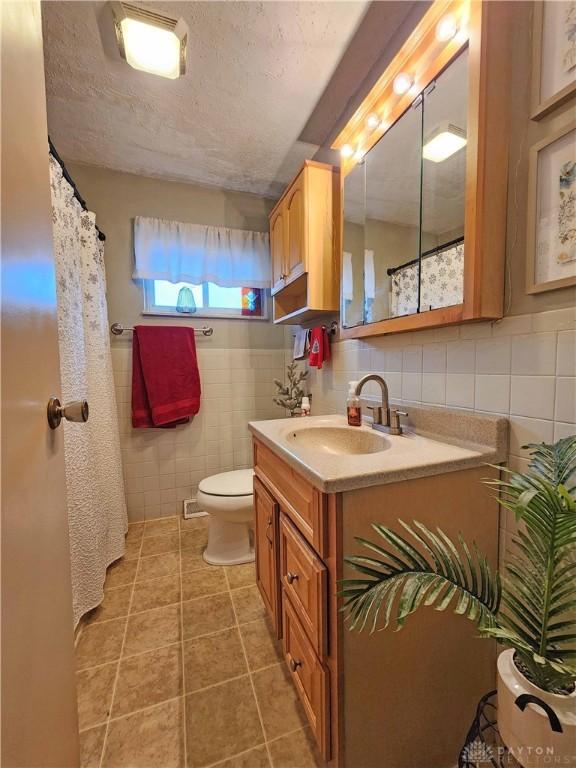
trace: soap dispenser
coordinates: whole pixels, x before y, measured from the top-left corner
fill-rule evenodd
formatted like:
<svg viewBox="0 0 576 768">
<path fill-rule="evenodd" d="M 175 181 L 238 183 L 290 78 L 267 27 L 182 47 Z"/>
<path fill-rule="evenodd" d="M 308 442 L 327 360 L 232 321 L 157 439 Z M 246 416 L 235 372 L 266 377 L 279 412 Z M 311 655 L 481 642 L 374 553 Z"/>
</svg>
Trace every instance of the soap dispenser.
<svg viewBox="0 0 576 768">
<path fill-rule="evenodd" d="M 361 426 L 361 409 L 360 400 L 356 392 L 357 381 L 349 381 L 349 389 L 347 401 L 347 414 L 348 424 L 351 426 Z"/>
</svg>

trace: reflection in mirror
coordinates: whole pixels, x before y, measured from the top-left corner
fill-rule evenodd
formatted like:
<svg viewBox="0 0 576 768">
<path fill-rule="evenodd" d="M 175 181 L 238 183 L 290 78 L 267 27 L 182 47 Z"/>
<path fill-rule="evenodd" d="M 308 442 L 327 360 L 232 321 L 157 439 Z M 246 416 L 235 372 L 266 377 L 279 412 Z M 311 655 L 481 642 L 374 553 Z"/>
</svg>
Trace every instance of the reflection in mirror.
<svg viewBox="0 0 576 768">
<path fill-rule="evenodd" d="M 434 86 L 426 91 L 424 100 L 423 143 L 421 275 L 420 312 L 458 304 L 463 301 L 464 261 L 464 234 L 467 116 L 467 83 L 468 51 L 466 50 L 437 78 Z"/>
<path fill-rule="evenodd" d="M 370 151 L 366 157 L 365 277 L 366 307 L 365 322 L 376 322 L 394 316 L 416 313 L 418 306 L 418 271 L 420 212 L 420 185 L 422 153 L 422 107 L 421 102 L 407 110 Z M 394 271 L 403 264 L 416 260 L 416 268 L 407 274 L 401 294 L 393 294 L 394 275 L 390 275 L 389 270 Z"/>
<path fill-rule="evenodd" d="M 362 324 L 364 319 L 364 260 L 365 178 L 365 162 L 360 162 L 346 177 L 344 181 L 343 242 L 341 293 L 341 322 L 344 327 L 351 327 Z"/>
</svg>

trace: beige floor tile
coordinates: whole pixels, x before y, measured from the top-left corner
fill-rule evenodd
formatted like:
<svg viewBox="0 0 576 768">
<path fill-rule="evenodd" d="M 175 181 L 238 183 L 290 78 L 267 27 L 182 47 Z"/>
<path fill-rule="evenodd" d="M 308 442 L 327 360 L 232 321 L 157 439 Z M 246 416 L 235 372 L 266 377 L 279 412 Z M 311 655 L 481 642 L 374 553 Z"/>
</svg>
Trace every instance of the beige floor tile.
<svg viewBox="0 0 576 768">
<path fill-rule="evenodd" d="M 184 646 L 184 660 L 185 692 L 189 693 L 214 684 L 223 682 L 248 672 L 239 634 L 237 627 L 217 634 L 185 641 Z"/>
<path fill-rule="evenodd" d="M 109 589 L 121 586 L 130 585 L 134 582 L 137 566 L 137 561 L 121 559 L 110 565 L 107 571 L 105 583 L 105 589 Z"/>
<path fill-rule="evenodd" d="M 103 602 L 96 608 L 91 611 L 84 617 L 87 624 L 91 624 L 109 619 L 122 617 L 127 615 L 131 595 L 132 585 L 105 590 Z"/>
<path fill-rule="evenodd" d="M 129 524 L 128 530 L 126 534 L 126 541 L 141 541 L 143 535 L 145 523 L 143 522 Z"/>
<path fill-rule="evenodd" d="M 180 574 L 173 575 L 160 578 L 149 581 L 137 582 L 135 585 L 131 608 L 131 613 L 135 613 L 165 606 L 175 603 L 180 602 Z"/>
<path fill-rule="evenodd" d="M 227 584 L 223 568 L 215 567 L 182 574 L 182 600 L 185 601 L 212 594 L 227 591 Z"/>
<path fill-rule="evenodd" d="M 140 556 L 140 552 L 141 548 L 142 538 L 137 540 L 126 541 L 125 546 L 124 560 L 137 560 Z"/>
<path fill-rule="evenodd" d="M 78 672 L 76 676 L 79 728 L 83 730 L 105 722 L 109 714 L 112 698 L 114 683 L 118 665 L 118 661 L 106 665 Z"/>
<path fill-rule="evenodd" d="M 180 696 L 183 692 L 182 673 L 182 646 L 178 644 L 121 660 L 114 699 L 112 717 L 125 715 Z"/>
<path fill-rule="evenodd" d="M 205 562 L 203 558 L 203 547 L 196 549 L 182 549 L 181 552 L 182 572 L 196 571 L 203 569 L 211 569 L 215 567 Z"/>
<path fill-rule="evenodd" d="M 255 585 L 256 581 L 254 562 L 240 565 L 230 566 L 225 568 L 230 587 L 230 589 L 235 589 L 243 587 Z"/>
<path fill-rule="evenodd" d="M 252 671 L 271 665 L 282 660 L 283 656 L 281 644 L 274 636 L 273 630 L 269 619 L 259 619 L 239 626 L 246 652 L 250 669 Z"/>
<path fill-rule="evenodd" d="M 199 528 L 197 529 L 184 529 L 181 533 L 181 545 L 182 549 L 196 549 L 203 548 L 206 546 L 208 539 L 208 532 L 206 528 Z"/>
<path fill-rule="evenodd" d="M 263 720 L 267 740 L 274 739 L 287 733 L 306 726 L 306 718 L 290 678 L 289 673 L 283 663 L 270 668 L 254 673 L 253 680 Z"/>
<path fill-rule="evenodd" d="M 90 729 L 80 733 L 80 762 L 81 768 L 99 768 L 100 764 L 106 729 L 105 725 Z"/>
<path fill-rule="evenodd" d="M 265 746 L 260 746 L 219 763 L 213 768 L 270 768 L 270 764 L 267 751 Z M 295 764 L 290 768 L 301 768 Z"/>
<path fill-rule="evenodd" d="M 301 731 L 284 736 L 277 740 L 268 743 L 272 761 L 273 768 L 319 768 L 324 765 L 319 754 L 309 727 Z"/>
<path fill-rule="evenodd" d="M 235 590 L 231 593 L 239 623 L 244 623 L 252 621 L 258 618 L 265 618 L 267 615 L 263 602 L 257 587 L 253 586 Z"/>
<path fill-rule="evenodd" d="M 209 525 L 209 515 L 205 515 L 205 516 L 186 519 L 182 517 L 179 518 L 180 527 L 181 531 L 199 530 L 202 529 L 207 530 Z"/>
<path fill-rule="evenodd" d="M 183 615 L 183 625 L 184 639 L 187 639 L 229 628 L 235 624 L 235 619 L 229 594 L 215 595 L 182 603 Z"/>
<path fill-rule="evenodd" d="M 143 557 L 140 558 L 136 579 L 136 583 L 143 581 L 180 573 L 180 556 L 178 552 L 171 552 L 155 556 Z"/>
<path fill-rule="evenodd" d="M 178 551 L 180 546 L 180 537 L 179 533 L 171 533 L 171 534 L 159 536 L 155 536 L 150 538 L 144 538 L 142 543 L 141 556 L 145 557 L 146 556 Z"/>
<path fill-rule="evenodd" d="M 189 768 L 198 768 L 227 758 L 261 744 L 264 741 L 257 709 L 249 677 L 247 676 L 185 696 L 188 762 Z"/>
<path fill-rule="evenodd" d="M 179 531 L 179 525 L 178 520 L 175 516 L 171 518 L 167 518 L 151 520 L 147 520 L 145 523 L 144 532 L 144 538 L 152 537 L 170 534 Z"/>
<path fill-rule="evenodd" d="M 182 721 L 183 715 L 183 700 L 182 698 L 110 722 L 103 761 L 102 768 L 184 768 L 184 754 Z"/>
<path fill-rule="evenodd" d="M 180 605 L 176 604 L 162 608 L 155 609 L 138 614 L 131 615 L 128 620 L 128 625 L 124 650 L 124 656 L 130 655 L 154 649 L 180 641 Z"/>
<path fill-rule="evenodd" d="M 78 670 L 117 660 L 120 655 L 126 622 L 126 618 L 122 618 L 94 624 L 84 627 L 75 651 L 76 659 L 76 665 Z"/>
</svg>

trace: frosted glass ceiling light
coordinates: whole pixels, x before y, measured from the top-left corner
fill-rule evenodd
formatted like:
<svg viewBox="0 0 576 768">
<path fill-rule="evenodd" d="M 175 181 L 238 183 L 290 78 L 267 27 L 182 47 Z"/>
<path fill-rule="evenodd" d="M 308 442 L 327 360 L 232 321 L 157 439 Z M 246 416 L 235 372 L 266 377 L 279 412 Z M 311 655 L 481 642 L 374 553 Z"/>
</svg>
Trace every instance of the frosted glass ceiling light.
<svg viewBox="0 0 576 768">
<path fill-rule="evenodd" d="M 447 42 L 453 38 L 454 38 L 458 31 L 458 25 L 455 17 L 451 14 L 448 14 L 441 18 L 436 27 L 436 37 L 439 42 Z"/>
<path fill-rule="evenodd" d="M 398 95 L 402 95 L 406 93 L 412 86 L 414 81 L 412 77 L 406 73 L 399 73 L 395 78 L 393 82 L 393 88 L 394 92 Z"/>
<path fill-rule="evenodd" d="M 465 131 L 448 122 L 443 123 L 430 134 L 423 147 L 423 157 L 428 160 L 438 163 L 443 161 L 458 151 L 466 145 L 467 140 Z"/>
<path fill-rule="evenodd" d="M 188 28 L 183 19 L 175 20 L 152 11 L 139 8 L 123 2 L 112 2 L 111 5 L 114 16 L 116 36 L 122 58 L 135 69 L 171 79 L 175 79 L 184 74 L 186 67 L 186 48 Z"/>
</svg>

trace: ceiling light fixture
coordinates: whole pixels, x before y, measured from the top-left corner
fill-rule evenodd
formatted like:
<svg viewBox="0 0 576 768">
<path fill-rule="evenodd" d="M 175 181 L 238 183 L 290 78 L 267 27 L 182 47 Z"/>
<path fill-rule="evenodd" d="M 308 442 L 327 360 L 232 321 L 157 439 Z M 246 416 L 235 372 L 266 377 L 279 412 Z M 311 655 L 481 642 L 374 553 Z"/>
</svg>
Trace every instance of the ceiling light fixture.
<svg viewBox="0 0 576 768">
<path fill-rule="evenodd" d="M 354 150 L 353 149 L 349 144 L 346 144 L 341 147 L 340 152 L 341 156 L 344 158 L 349 158 L 354 154 Z"/>
<path fill-rule="evenodd" d="M 357 162 L 361 162 L 364 158 L 365 154 L 366 154 L 364 149 L 358 148 L 354 154 L 354 158 Z"/>
<path fill-rule="evenodd" d="M 393 88 L 394 92 L 398 95 L 402 95 L 408 92 L 414 82 L 414 80 L 411 76 L 406 73 L 399 73 L 395 78 L 393 82 Z"/>
<path fill-rule="evenodd" d="M 447 42 L 455 37 L 459 28 L 456 18 L 451 14 L 447 14 L 441 18 L 436 27 L 436 37 L 439 42 Z"/>
<path fill-rule="evenodd" d="M 422 153 L 424 158 L 437 163 L 442 162 L 465 146 L 467 142 L 466 134 L 464 130 L 448 122 L 444 122 L 431 133 L 425 142 Z"/>
<path fill-rule="evenodd" d="M 366 127 L 370 130 L 374 130 L 380 125 L 380 120 L 377 114 L 373 113 L 367 116 L 366 123 Z"/>
<path fill-rule="evenodd" d="M 186 50 L 188 27 L 182 18 L 176 20 L 152 11 L 136 7 L 125 2 L 110 2 L 114 17 L 116 36 L 122 58 L 135 69 L 171 79 L 175 79 L 184 74 L 186 69 Z"/>
</svg>

